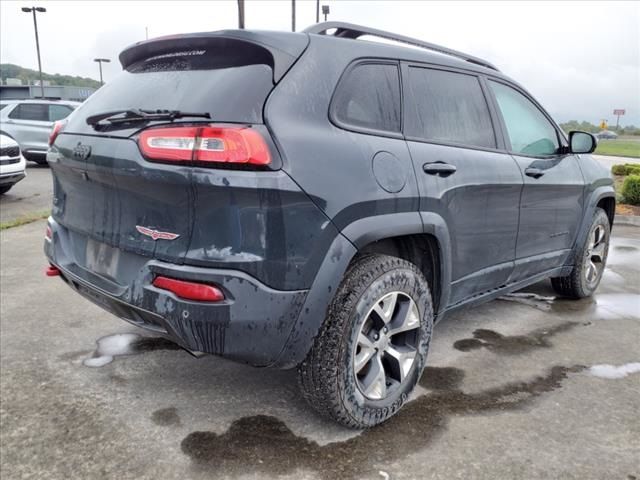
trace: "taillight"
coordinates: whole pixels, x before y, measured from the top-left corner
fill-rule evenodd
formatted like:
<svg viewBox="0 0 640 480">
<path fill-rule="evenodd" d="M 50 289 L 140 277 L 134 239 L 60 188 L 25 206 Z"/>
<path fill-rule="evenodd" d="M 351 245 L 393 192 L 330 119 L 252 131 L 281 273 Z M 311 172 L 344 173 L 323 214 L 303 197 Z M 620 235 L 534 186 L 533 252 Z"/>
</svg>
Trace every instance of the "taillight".
<svg viewBox="0 0 640 480">
<path fill-rule="evenodd" d="M 46 227 L 45 234 L 45 238 L 50 241 L 51 240 L 53 235 L 51 227 L 48 224 Z"/>
<path fill-rule="evenodd" d="M 51 132 L 49 136 L 48 145 L 51 146 L 53 145 L 57 137 L 62 130 L 66 123 L 66 121 L 62 120 L 60 121 L 55 122 Z"/>
<path fill-rule="evenodd" d="M 183 127 L 155 128 L 143 131 L 139 136 L 138 143 L 141 151 L 147 159 L 168 162 L 186 162 L 244 164 L 263 166 L 271 163 L 271 158 L 267 144 L 259 132 L 249 127 L 221 126 Z"/>
<path fill-rule="evenodd" d="M 153 281 L 153 285 L 157 288 L 170 291 L 180 298 L 197 301 L 216 302 L 224 300 L 224 293 L 218 288 L 211 285 L 174 279 L 162 276 L 158 276 Z"/>
</svg>

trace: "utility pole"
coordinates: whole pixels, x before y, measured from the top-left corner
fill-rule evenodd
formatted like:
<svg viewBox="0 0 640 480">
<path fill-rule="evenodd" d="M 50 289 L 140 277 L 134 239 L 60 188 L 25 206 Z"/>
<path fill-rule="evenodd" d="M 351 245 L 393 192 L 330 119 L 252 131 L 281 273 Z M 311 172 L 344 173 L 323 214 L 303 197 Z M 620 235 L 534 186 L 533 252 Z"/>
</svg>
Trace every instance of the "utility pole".
<svg viewBox="0 0 640 480">
<path fill-rule="evenodd" d="M 145 37 L 147 41 L 149 37 L 148 36 L 148 28 L 149 27 L 145 26 Z"/>
<path fill-rule="evenodd" d="M 613 114 L 617 116 L 616 125 L 616 132 L 618 132 L 619 128 L 619 120 L 621 115 L 625 115 L 626 111 L 625 109 L 615 109 L 613 112 Z"/>
<path fill-rule="evenodd" d="M 244 29 L 245 27 L 244 4 L 244 0 L 237 0 L 238 4 L 238 28 L 240 29 Z"/>
<path fill-rule="evenodd" d="M 316 0 L 316 23 L 319 23 L 320 7 L 320 0 Z"/>
<path fill-rule="evenodd" d="M 292 0 L 292 32 L 295 32 L 296 30 L 296 7 L 295 0 Z"/>
<path fill-rule="evenodd" d="M 43 79 L 42 74 L 41 61 L 39 45 L 38 31 L 37 26 L 36 12 L 44 13 L 47 10 L 43 7 L 33 7 L 29 8 L 24 6 L 21 10 L 27 13 L 32 12 L 33 16 L 34 27 L 36 43 L 38 64 L 39 70 L 40 85 L 41 89 L 41 98 L 45 99 L 44 90 Z"/>
<path fill-rule="evenodd" d="M 99 64 L 100 80 L 101 87 L 104 84 L 103 79 L 102 68 L 102 64 L 103 62 L 108 63 L 110 62 L 110 59 L 104 58 L 96 58 L 93 60 Z"/>
</svg>

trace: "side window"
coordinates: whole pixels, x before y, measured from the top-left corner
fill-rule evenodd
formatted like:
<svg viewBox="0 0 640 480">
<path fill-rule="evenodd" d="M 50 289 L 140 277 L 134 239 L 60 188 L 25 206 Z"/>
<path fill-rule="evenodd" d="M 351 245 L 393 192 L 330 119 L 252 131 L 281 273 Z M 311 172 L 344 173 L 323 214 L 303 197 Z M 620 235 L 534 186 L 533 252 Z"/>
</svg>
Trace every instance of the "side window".
<svg viewBox="0 0 640 480">
<path fill-rule="evenodd" d="M 536 106 L 522 94 L 513 88 L 497 82 L 488 81 L 495 96 L 505 124 L 510 141 L 512 152 L 530 155 L 552 155 L 557 153 L 559 146 L 557 133 L 554 127 Z"/>
<path fill-rule="evenodd" d="M 49 121 L 55 121 L 60 120 L 65 118 L 72 112 L 71 108 L 65 105 L 60 105 L 54 104 L 49 106 Z"/>
<path fill-rule="evenodd" d="M 477 76 L 419 67 L 410 67 L 408 82 L 415 107 L 415 117 L 405 129 L 407 135 L 428 140 L 489 148 L 496 148 L 496 140 L 487 103 Z"/>
<path fill-rule="evenodd" d="M 44 121 L 48 123 L 49 119 L 48 104 L 21 103 L 13 109 L 13 111 L 9 114 L 9 118 L 23 120 Z"/>
<path fill-rule="evenodd" d="M 392 132 L 400 132 L 401 126 L 400 88 L 398 66 L 391 64 L 360 64 L 347 72 L 340 82 L 333 100 L 332 106 L 334 118 L 340 122 L 348 125 Z"/>
</svg>

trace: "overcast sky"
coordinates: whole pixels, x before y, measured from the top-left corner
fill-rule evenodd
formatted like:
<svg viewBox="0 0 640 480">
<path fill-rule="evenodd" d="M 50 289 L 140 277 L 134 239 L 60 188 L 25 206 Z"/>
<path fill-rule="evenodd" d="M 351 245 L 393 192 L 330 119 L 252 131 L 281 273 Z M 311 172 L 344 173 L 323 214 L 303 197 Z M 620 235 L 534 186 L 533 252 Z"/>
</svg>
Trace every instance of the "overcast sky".
<svg viewBox="0 0 640 480">
<path fill-rule="evenodd" d="M 620 120 L 622 125 L 633 124 L 640 127 L 640 2 L 494 2 L 346 1 L 320 0 L 331 7 L 330 19 L 362 24 L 400 33 L 443 45 L 485 58 L 526 87 L 558 121 L 585 119 L 595 123 L 604 118 L 614 125 L 613 108 L 625 108 L 628 114 Z M 98 77 L 98 67 L 92 60 L 96 57 L 112 58 L 113 63 L 105 66 L 104 74 L 106 82 L 121 70 L 116 57 L 125 46 L 145 38 L 145 26 L 151 37 L 169 34 L 237 28 L 237 1 L 37 1 L 19 2 L 3 0 L 0 4 L 0 61 L 38 69 L 31 15 L 20 11 L 20 6 L 45 6 L 48 12 L 38 15 L 43 72 Z M 291 30 L 291 1 L 246 0 L 245 28 Z M 315 21 L 315 0 L 297 0 L 297 27 L 300 31 Z"/>
</svg>

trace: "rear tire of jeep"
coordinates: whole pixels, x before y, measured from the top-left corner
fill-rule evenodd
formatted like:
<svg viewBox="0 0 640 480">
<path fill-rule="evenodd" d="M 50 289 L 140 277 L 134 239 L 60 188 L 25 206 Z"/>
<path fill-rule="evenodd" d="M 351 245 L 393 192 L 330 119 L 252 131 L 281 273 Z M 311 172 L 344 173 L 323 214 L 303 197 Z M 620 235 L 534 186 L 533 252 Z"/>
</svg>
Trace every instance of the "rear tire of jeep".
<svg viewBox="0 0 640 480">
<path fill-rule="evenodd" d="M 610 235 L 610 226 L 608 216 L 602 208 L 596 208 L 588 234 L 583 244 L 575 254 L 575 264 L 570 274 L 563 277 L 555 277 L 550 280 L 554 289 L 561 296 L 574 299 L 579 299 L 591 296 L 598 287 L 604 271 L 608 254 Z"/>
<path fill-rule="evenodd" d="M 429 346 L 433 324 L 432 299 L 427 281 L 415 265 L 396 257 L 375 254 L 361 257 L 351 265 L 328 308 L 325 320 L 306 358 L 298 367 L 299 384 L 306 400 L 320 413 L 349 428 L 367 428 L 380 424 L 396 413 L 406 401 L 422 374 Z"/>
</svg>

